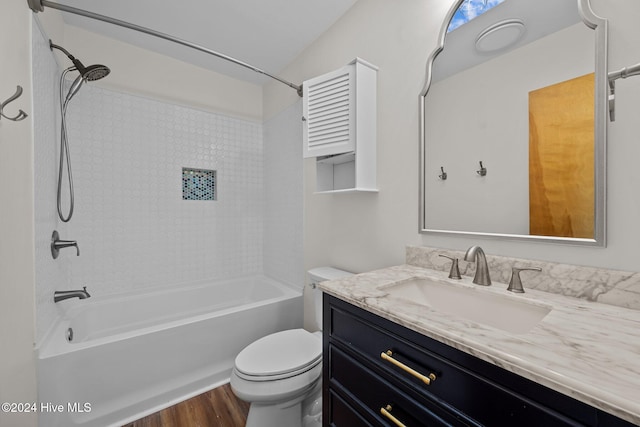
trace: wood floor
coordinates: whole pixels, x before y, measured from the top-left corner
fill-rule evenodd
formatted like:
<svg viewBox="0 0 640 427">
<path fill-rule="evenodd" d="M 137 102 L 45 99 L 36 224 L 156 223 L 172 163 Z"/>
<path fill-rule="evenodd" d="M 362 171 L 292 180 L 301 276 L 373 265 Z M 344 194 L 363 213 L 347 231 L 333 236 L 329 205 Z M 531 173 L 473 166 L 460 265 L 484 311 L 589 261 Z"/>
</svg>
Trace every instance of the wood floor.
<svg viewBox="0 0 640 427">
<path fill-rule="evenodd" d="M 124 426 L 122 427 L 244 427 L 249 408 L 249 404 L 238 399 L 231 390 L 229 383 L 199 395 Z"/>
</svg>

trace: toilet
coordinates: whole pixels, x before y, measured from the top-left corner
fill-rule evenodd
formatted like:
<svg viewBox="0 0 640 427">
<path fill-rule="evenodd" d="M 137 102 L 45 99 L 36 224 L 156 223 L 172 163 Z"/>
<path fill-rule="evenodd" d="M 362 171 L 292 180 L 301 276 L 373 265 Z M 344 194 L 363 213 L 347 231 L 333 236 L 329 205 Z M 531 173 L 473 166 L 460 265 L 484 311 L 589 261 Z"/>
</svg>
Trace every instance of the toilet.
<svg viewBox="0 0 640 427">
<path fill-rule="evenodd" d="M 321 331 L 312 333 L 302 329 L 287 330 L 268 335 L 252 343 L 242 350 L 236 358 L 230 381 L 231 389 L 237 397 L 251 404 L 245 427 L 320 427 L 322 423 L 321 379 L 322 375 L 322 291 L 315 286 L 319 282 L 336 279 L 352 275 L 352 273 L 330 267 L 320 267 L 308 270 L 313 294 L 316 327 Z"/>
</svg>

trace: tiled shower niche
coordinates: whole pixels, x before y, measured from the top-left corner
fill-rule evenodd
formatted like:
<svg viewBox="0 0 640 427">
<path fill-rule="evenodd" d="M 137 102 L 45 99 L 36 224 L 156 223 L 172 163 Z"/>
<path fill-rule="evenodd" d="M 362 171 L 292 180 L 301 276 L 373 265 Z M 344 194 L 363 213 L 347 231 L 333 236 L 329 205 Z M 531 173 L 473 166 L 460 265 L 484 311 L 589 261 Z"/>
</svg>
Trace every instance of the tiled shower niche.
<svg viewBox="0 0 640 427">
<path fill-rule="evenodd" d="M 182 196 L 183 200 L 200 200 L 211 201 L 216 200 L 216 171 L 211 170 L 186 168 L 182 167 Z"/>
</svg>

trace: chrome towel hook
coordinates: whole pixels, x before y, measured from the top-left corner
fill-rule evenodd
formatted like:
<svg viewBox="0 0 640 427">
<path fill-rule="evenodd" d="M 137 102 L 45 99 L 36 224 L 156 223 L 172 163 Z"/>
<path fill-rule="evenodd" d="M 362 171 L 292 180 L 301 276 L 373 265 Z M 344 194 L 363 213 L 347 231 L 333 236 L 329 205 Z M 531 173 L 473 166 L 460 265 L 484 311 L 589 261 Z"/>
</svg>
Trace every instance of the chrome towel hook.
<svg viewBox="0 0 640 427">
<path fill-rule="evenodd" d="M 441 174 L 439 175 L 438 176 L 440 180 L 446 180 L 447 178 L 447 174 L 444 170 L 443 166 L 441 166 Z"/>
<path fill-rule="evenodd" d="M 476 171 L 478 175 L 482 176 L 486 176 L 487 172 L 487 171 L 486 167 L 483 166 L 483 162 L 481 161 L 479 161 L 480 167 L 480 169 Z"/>
<path fill-rule="evenodd" d="M 14 121 L 20 121 L 24 119 L 28 116 L 23 110 L 19 110 L 18 114 L 14 117 L 9 117 L 4 114 L 3 110 L 5 106 L 15 100 L 21 96 L 23 91 L 22 87 L 18 85 L 16 91 L 16 93 L 9 98 L 4 102 L 0 104 L 0 118 L 3 117 L 9 120 Z"/>
</svg>

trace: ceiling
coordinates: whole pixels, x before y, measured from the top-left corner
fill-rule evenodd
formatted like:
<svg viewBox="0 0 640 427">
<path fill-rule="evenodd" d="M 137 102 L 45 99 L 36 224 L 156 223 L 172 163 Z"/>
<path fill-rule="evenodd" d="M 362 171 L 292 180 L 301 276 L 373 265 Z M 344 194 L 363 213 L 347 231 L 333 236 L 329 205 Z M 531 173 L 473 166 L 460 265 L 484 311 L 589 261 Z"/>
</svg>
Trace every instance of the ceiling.
<svg viewBox="0 0 640 427">
<path fill-rule="evenodd" d="M 54 2 L 103 15 L 155 30 L 202 46 L 250 64 L 276 76 L 299 54 L 343 15 L 358 0 L 124 0 L 58 0 Z M 239 79 L 259 84 L 266 82 L 266 77 L 244 68 L 187 47 L 125 28 L 69 13 L 62 12 L 66 24 L 72 25 L 183 61 Z"/>
</svg>

